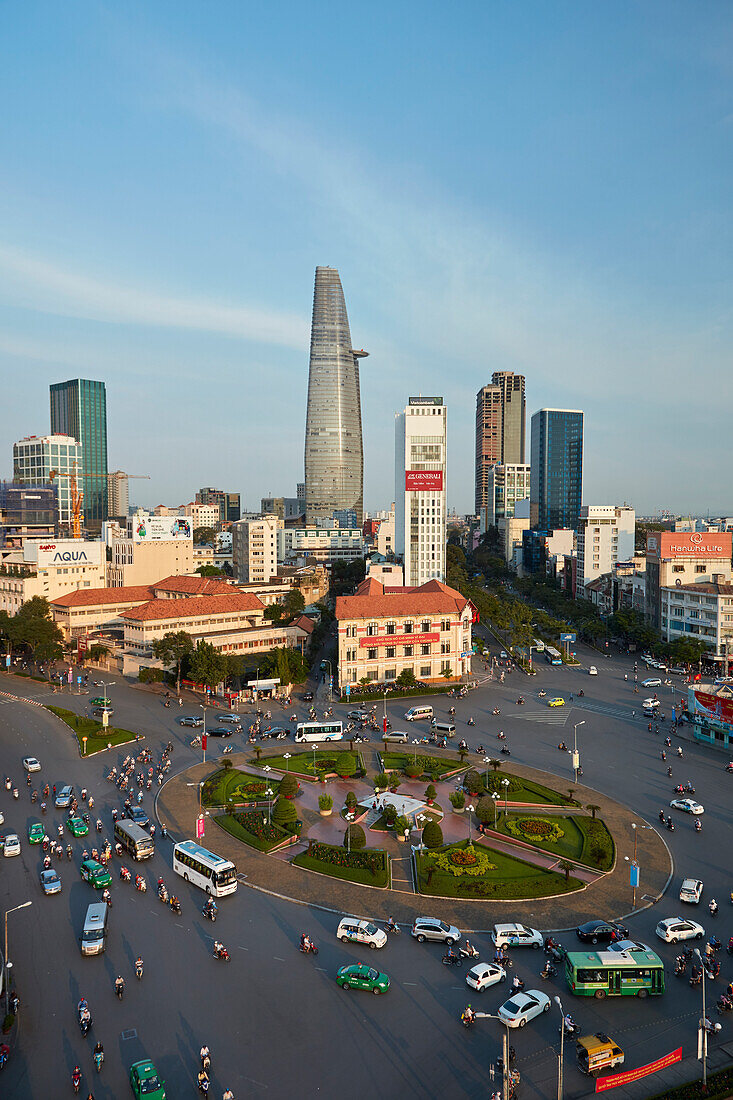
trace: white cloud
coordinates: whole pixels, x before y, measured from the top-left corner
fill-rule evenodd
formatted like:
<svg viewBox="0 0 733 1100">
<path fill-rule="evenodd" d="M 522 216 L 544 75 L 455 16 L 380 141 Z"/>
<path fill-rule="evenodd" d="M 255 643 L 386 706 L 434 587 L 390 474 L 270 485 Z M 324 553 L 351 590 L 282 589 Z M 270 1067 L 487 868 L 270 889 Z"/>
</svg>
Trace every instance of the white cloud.
<svg viewBox="0 0 733 1100">
<path fill-rule="evenodd" d="M 4 303 L 52 314 L 110 323 L 206 332 L 265 344 L 301 349 L 308 341 L 308 325 L 305 317 L 255 307 L 226 305 L 200 298 L 175 297 L 149 288 L 110 281 L 103 275 L 79 272 L 48 259 L 35 256 L 12 247 L 0 245 L 0 279 L 4 279 Z"/>
</svg>

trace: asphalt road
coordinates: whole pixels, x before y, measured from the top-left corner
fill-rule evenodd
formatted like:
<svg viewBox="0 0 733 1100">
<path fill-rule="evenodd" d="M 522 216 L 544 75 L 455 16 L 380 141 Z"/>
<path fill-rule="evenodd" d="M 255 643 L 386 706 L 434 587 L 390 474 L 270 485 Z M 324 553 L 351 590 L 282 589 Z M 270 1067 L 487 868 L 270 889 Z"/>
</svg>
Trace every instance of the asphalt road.
<svg viewBox="0 0 733 1100">
<path fill-rule="evenodd" d="M 145 895 L 114 877 L 108 950 L 101 958 L 81 958 L 78 943 L 84 913 L 95 892 L 77 876 L 83 841 L 72 841 L 78 858 L 59 867 L 64 886 L 61 896 L 44 898 L 37 880 L 42 856 L 24 839 L 29 819 L 37 816 L 23 784 L 19 803 L 0 787 L 5 830 L 21 834 L 22 857 L 3 860 L 0 887 L 3 910 L 31 899 L 32 907 L 9 916 L 10 950 L 22 1005 L 18 1042 L 3 1078 L 3 1092 L 19 1099 L 71 1095 L 70 1073 L 77 1062 L 85 1074 L 82 1096 L 91 1088 L 96 1098 L 126 1096 L 128 1065 L 142 1057 L 153 1057 L 173 1097 L 194 1095 L 199 1046 L 206 1040 L 213 1052 L 213 1097 L 232 1087 L 236 1097 L 285 1094 L 337 1096 L 343 1092 L 388 1097 L 487 1096 L 488 1067 L 500 1050 L 501 1030 L 496 1020 L 481 1020 L 467 1033 L 457 1020 L 466 1002 L 493 1013 L 505 997 L 499 988 L 470 996 L 459 971 L 440 966 L 441 947 L 418 944 L 404 933 L 380 952 L 345 948 L 334 939 L 337 916 L 307 909 L 242 886 L 235 897 L 222 900 L 216 926 L 200 917 L 203 893 L 175 880 L 184 913 L 177 918 L 157 901 L 153 885 L 161 872 L 171 886 L 171 843 L 159 841 L 155 859 L 142 866 L 150 887 Z M 630 918 L 631 935 L 652 945 L 670 965 L 677 951 L 654 937 L 654 926 L 663 917 L 686 911 L 726 943 L 733 930 L 729 893 L 730 777 L 719 754 L 684 741 L 684 760 L 672 759 L 673 781 L 660 758 L 662 737 L 647 733 L 625 658 L 605 658 L 580 648 L 584 669 L 553 668 L 541 661 L 532 680 L 514 671 L 502 685 L 489 683 L 456 704 L 458 735 L 496 755 L 498 729 L 505 732 L 515 760 L 548 770 L 572 785 L 571 757 L 556 748 L 560 739 L 571 745 L 576 721 L 585 783 L 638 809 L 640 824 L 657 822 L 658 809 L 668 806 L 674 782 L 691 778 L 705 807 L 702 834 L 695 834 L 692 819 L 677 813 L 675 833 L 663 832 L 675 860 L 675 874 L 665 900 Z M 668 973 L 668 994 L 641 1002 L 571 999 L 561 977 L 545 984 L 537 978 L 543 955 L 515 952 L 515 970 L 531 985 L 559 995 L 586 1031 L 606 1030 L 625 1048 L 627 1068 L 641 1065 L 681 1044 L 687 1056 L 693 1049 L 700 994 Z M 49 783 L 87 785 L 109 830 L 117 792 L 102 776 L 125 750 L 81 761 L 74 743 L 53 718 L 37 708 L 0 700 L 0 770 L 22 785 L 21 757 L 37 754 Z M 201 758 L 188 744 L 192 733 L 176 726 L 179 709 L 164 709 L 156 696 L 119 682 L 109 689 L 117 725 L 142 731 L 155 757 L 169 737 L 174 741 L 173 771 Z M 555 1096 L 559 1010 L 553 1011 L 510 1037 L 518 1056 L 523 1098 Z M 383 998 L 338 989 L 333 979 L 337 966 L 360 958 L 389 972 L 391 989 Z M 705 891 L 699 912 L 676 901 L 679 882 L 687 874 L 704 879 Z M 566 1097 L 588 1095 L 591 1089 L 566 1050 Z M 95 1026 L 86 1041 L 79 1033 L 74 1007 L 82 994 L 89 1000 Z M 36 696 L 43 686 L 4 677 L 0 689 Z M 318 958 L 302 956 L 295 947 L 303 929 L 321 946 Z M 640 1088 L 617 1089 L 617 1096 L 637 1097 L 665 1087 L 661 1075 Z M 211 955 L 212 931 L 231 950 L 230 964 L 217 963 Z M 540 688 L 567 698 L 567 707 L 551 709 L 535 695 Z M 107 1056 L 101 1076 L 95 1075 L 90 1051 L 100 1038 Z M 404 705 L 387 704 L 393 727 L 404 728 Z M 116 1000 L 112 983 L 119 972 L 128 982 L 123 1002 Z M 733 979 L 733 961 L 724 953 L 720 985 Z M 132 962 L 141 953 L 146 963 L 143 982 L 135 981 Z M 722 915 L 711 921 L 705 903 L 716 895 Z M 65 705 L 84 712 L 88 697 L 65 697 Z M 437 716 L 446 717 L 451 698 L 434 700 Z M 656 689 L 670 718 L 670 688 Z M 478 936 L 483 958 L 490 952 L 487 937 Z M 222 744 L 210 741 L 209 756 L 221 754 Z M 48 810 L 49 825 L 61 819 L 61 811 Z M 590 662 L 599 667 L 599 677 L 587 676 Z M 723 1039 L 733 1032 L 725 1016 Z M 514 702 L 521 692 L 527 701 L 523 708 Z M 574 947 L 574 934 L 560 937 Z"/>
</svg>

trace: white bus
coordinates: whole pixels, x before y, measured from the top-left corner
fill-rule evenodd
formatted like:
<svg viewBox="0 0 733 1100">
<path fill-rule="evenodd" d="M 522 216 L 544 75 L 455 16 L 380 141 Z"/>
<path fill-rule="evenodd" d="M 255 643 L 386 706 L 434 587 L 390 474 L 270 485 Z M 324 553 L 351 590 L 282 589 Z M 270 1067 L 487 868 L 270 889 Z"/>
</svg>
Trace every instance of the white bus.
<svg viewBox="0 0 733 1100">
<path fill-rule="evenodd" d="M 546 661 L 554 665 L 558 665 L 562 664 L 562 657 L 559 651 L 553 647 L 549 646 L 546 646 L 544 651 Z"/>
<path fill-rule="evenodd" d="M 343 739 L 343 725 L 341 721 L 324 721 L 322 722 L 311 722 L 299 723 L 296 728 L 295 739 L 296 743 L 327 741 L 337 741 Z"/>
<path fill-rule="evenodd" d="M 534 649 L 538 652 L 544 652 L 545 648 L 545 644 L 542 640 L 538 638 L 533 638 L 533 645 Z"/>
<path fill-rule="evenodd" d="M 219 897 L 236 892 L 237 888 L 236 867 L 232 862 L 212 853 L 191 840 L 185 840 L 174 845 L 173 860 L 173 870 L 187 881 L 196 885 L 211 895 Z"/>
</svg>

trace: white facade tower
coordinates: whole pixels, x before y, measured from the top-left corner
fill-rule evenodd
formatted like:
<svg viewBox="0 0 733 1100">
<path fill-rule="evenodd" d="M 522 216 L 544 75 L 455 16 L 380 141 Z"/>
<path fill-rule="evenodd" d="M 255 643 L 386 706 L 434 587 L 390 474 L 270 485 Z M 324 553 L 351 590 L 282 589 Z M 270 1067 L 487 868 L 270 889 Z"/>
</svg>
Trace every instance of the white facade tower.
<svg viewBox="0 0 733 1100">
<path fill-rule="evenodd" d="M 432 579 L 445 580 L 447 445 L 447 410 L 442 397 L 412 397 L 404 411 L 396 415 L 395 458 L 395 553 L 403 558 L 405 586 L 418 586 Z"/>
</svg>

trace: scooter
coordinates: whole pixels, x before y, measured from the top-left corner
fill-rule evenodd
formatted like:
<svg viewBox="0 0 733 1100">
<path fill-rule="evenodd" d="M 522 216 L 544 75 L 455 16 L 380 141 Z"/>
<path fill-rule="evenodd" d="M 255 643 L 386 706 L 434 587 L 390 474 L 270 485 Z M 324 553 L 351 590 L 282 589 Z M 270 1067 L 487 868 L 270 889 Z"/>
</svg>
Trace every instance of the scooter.
<svg viewBox="0 0 733 1100">
<path fill-rule="evenodd" d="M 229 951 L 224 947 L 222 946 L 214 949 L 214 957 L 219 960 L 224 961 L 230 961 Z"/>
<path fill-rule="evenodd" d="M 475 1019 L 475 1012 L 468 1006 L 463 1011 L 460 1018 L 463 1025 L 467 1029 L 473 1026 Z"/>
<path fill-rule="evenodd" d="M 168 904 L 172 912 L 179 915 L 182 913 L 182 910 L 180 902 L 176 897 L 170 897 L 168 903 Z"/>
<path fill-rule="evenodd" d="M 142 962 L 136 962 L 135 967 L 135 975 L 138 980 L 142 980 L 143 974 L 143 966 Z"/>
<path fill-rule="evenodd" d="M 209 919 L 215 923 L 218 910 L 215 904 L 211 909 L 208 905 L 204 905 L 202 909 L 202 915 Z"/>
<path fill-rule="evenodd" d="M 135 881 L 135 886 L 137 891 L 142 892 L 146 892 L 147 888 L 147 884 L 145 879 L 141 875 L 137 875 Z"/>
<path fill-rule="evenodd" d="M 75 1094 L 78 1095 L 82 1079 L 82 1074 L 79 1066 L 76 1066 L 72 1072 L 71 1079 L 73 1089 Z"/>
<path fill-rule="evenodd" d="M 555 976 L 557 972 L 555 967 L 551 963 L 547 962 L 540 973 L 540 977 L 545 980 Z"/>
<path fill-rule="evenodd" d="M 558 1028 L 558 1032 L 564 1030 L 565 1037 L 573 1038 L 577 1036 L 581 1033 L 581 1026 L 573 1021 L 569 1023 L 564 1018 L 562 1028 Z"/>
<path fill-rule="evenodd" d="M 310 940 L 306 940 L 299 945 L 300 951 L 305 954 L 311 954 L 318 955 L 318 948 L 316 944 Z"/>
<path fill-rule="evenodd" d="M 444 966 L 456 966 L 460 967 L 462 964 L 462 959 L 460 955 L 448 950 L 441 960 Z"/>
<path fill-rule="evenodd" d="M 462 957 L 466 958 L 479 959 L 479 950 L 474 946 L 467 943 L 466 946 L 460 947 L 459 952 Z"/>
<path fill-rule="evenodd" d="M 503 754 L 510 756 L 511 755 L 511 751 L 509 747 L 507 745 L 503 745 L 501 748 L 500 752 Z"/>
</svg>

